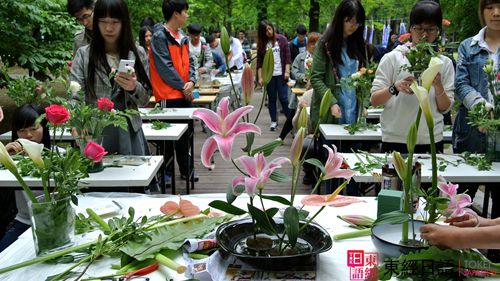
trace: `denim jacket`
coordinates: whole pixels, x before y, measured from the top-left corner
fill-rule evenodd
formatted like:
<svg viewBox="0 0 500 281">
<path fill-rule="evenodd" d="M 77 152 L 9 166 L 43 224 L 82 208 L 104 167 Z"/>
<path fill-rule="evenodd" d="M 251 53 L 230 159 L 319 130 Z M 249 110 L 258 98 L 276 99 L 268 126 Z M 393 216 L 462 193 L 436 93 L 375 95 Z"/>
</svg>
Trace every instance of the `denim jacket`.
<svg viewBox="0 0 500 281">
<path fill-rule="evenodd" d="M 468 110 L 483 100 L 490 101 L 490 94 L 488 88 L 488 79 L 483 67 L 489 57 L 489 51 L 479 46 L 478 41 L 472 37 L 463 41 L 459 46 L 458 53 L 459 54 L 456 67 L 455 90 L 456 97 L 461 101 L 455 120 L 453 131 L 453 146 L 455 154 L 467 151 L 478 153 L 484 153 L 486 149 L 486 138 L 485 134 L 479 132 L 478 128 L 469 125 Z"/>
</svg>

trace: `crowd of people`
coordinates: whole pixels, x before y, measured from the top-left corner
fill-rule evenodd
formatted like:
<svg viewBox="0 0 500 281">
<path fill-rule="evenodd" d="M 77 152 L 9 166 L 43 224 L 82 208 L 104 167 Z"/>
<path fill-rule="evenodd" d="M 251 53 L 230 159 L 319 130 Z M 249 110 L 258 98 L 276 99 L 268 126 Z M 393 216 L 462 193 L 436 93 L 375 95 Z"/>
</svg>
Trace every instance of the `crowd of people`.
<svg viewBox="0 0 500 281">
<path fill-rule="evenodd" d="M 240 30 L 230 38 L 230 53 L 226 63 L 220 40 L 220 30 L 214 28 L 210 34 L 203 33 L 203 27 L 196 23 L 187 24 L 189 17 L 189 3 L 185 0 L 164 0 L 162 4 L 163 20 L 156 24 L 152 18 L 145 18 L 139 30 L 138 45 L 133 34 L 126 0 L 68 0 L 67 10 L 84 28 L 74 35 L 73 56 L 70 79 L 81 84 L 86 103 L 94 104 L 98 98 L 107 97 L 114 102 L 117 109 L 135 109 L 145 106 L 153 95 L 162 108 L 192 107 L 194 85 L 202 75 L 218 76 L 234 70 L 242 70 L 245 63 L 252 59 L 252 48 L 256 54 L 256 81 L 263 86 L 261 71 L 266 51 L 270 48 L 274 55 L 273 76 L 266 86 L 271 132 L 278 129 L 279 111 L 276 104 L 279 100 L 286 121 L 279 136 L 282 141 L 292 131 L 299 112 L 310 105 L 311 129 L 318 125 L 321 99 L 328 89 L 334 93 L 326 123 L 354 124 L 359 108 L 355 90 L 340 83 L 342 79 L 350 76 L 369 64 L 373 58 L 369 57 L 363 35 L 366 13 L 360 0 L 342 0 L 324 34 L 309 31 L 300 23 L 296 29 L 296 37 L 287 39 L 272 22 L 265 20 L 258 23 L 256 42 L 253 47 L 245 31 Z M 460 104 L 453 128 L 453 152 L 486 152 L 485 130 L 471 126 L 467 120 L 468 111 L 481 102 L 494 103 L 482 66 L 491 58 L 498 67 L 498 48 L 500 44 L 500 0 L 479 0 L 480 20 L 484 27 L 474 36 L 461 42 L 456 63 L 445 56 L 439 56 L 444 63 L 429 92 L 431 108 L 435 123 L 434 136 L 437 142 L 438 151 L 443 152 L 443 115 L 450 111 L 456 99 Z M 382 56 L 373 83 L 370 102 L 375 106 L 383 106 L 381 121 L 383 152 L 397 151 L 407 152 L 406 133 L 418 110 L 419 104 L 409 85 L 416 78 L 402 67 L 408 63 L 405 53 L 420 42 L 437 43 L 442 27 L 442 12 L 439 1 L 421 0 L 414 5 L 410 14 L 410 43 L 401 44 L 395 35 L 391 35 L 387 53 Z M 470 216 L 452 218 L 450 226 L 422 226 L 422 236 L 432 244 L 453 248 L 479 247 L 498 248 L 498 220 L 480 219 L 479 228 L 469 228 L 473 225 Z M 128 117 L 128 130 L 111 127 L 105 129 L 103 145 L 108 152 L 129 155 L 149 155 L 147 142 L 141 128 L 141 117 Z M 50 146 L 50 139 L 43 124 L 34 124 L 40 108 L 28 105 L 15 111 L 13 127 L 13 142 L 6 146 L 12 154 L 22 150 L 14 140 L 19 136 Z M 186 179 L 189 156 L 187 138 L 177 142 L 176 152 L 181 178 Z M 426 123 L 422 120 L 418 134 L 416 152 L 429 152 L 430 141 Z M 8 246 L 20 231 L 29 225 L 29 221 L 15 217 L 23 225 L 12 228 L 0 243 L 0 250 Z M 133 73 L 119 73 L 110 80 L 109 75 L 122 59 L 135 60 Z M 296 86 L 308 89 L 299 101 L 290 93 L 290 80 L 296 81 Z M 492 218 L 500 217 L 499 191 L 492 190 L 494 208 Z M 305 168 L 304 184 L 312 183 L 311 167 Z M 478 188 L 469 186 L 467 192 L 473 197 Z M 360 143 L 351 143 L 346 147 L 357 147 Z M 0 121 L 4 118 L 0 106 Z"/>
</svg>

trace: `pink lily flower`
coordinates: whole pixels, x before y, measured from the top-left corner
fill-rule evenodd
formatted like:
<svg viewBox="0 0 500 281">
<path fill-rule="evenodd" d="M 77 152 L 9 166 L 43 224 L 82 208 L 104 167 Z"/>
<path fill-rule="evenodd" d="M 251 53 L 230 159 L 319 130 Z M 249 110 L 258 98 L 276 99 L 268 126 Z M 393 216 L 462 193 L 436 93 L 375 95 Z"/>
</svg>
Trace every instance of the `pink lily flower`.
<svg viewBox="0 0 500 281">
<path fill-rule="evenodd" d="M 340 178 L 349 179 L 356 173 L 348 169 L 341 169 L 344 159 L 342 155 L 337 153 L 337 149 L 335 145 L 332 145 L 334 149 L 333 151 L 328 145 L 323 145 L 328 151 L 329 155 L 325 165 L 325 171 L 324 175 L 323 180 L 334 178 Z"/>
<path fill-rule="evenodd" d="M 465 215 L 466 213 L 470 213 L 475 214 L 470 208 L 466 208 L 472 205 L 472 201 L 470 196 L 466 194 L 458 194 L 458 195 L 451 197 L 450 200 L 448 207 L 443 213 L 446 217 L 459 217 Z"/>
<path fill-rule="evenodd" d="M 441 177 L 440 176 L 440 181 L 438 185 L 439 190 L 446 196 L 451 199 L 457 195 L 457 190 L 459 186 L 458 184 L 454 184 L 450 182 L 447 183 L 445 179 Z"/>
<path fill-rule="evenodd" d="M 202 108 L 198 109 L 193 112 L 193 117 L 196 117 L 204 121 L 208 128 L 216 134 L 207 139 L 203 145 L 201 152 L 201 157 L 202 163 L 206 168 L 210 167 L 210 159 L 218 148 L 223 159 L 227 161 L 231 158 L 231 153 L 234 140 L 237 135 L 251 132 L 259 134 L 261 133 L 260 128 L 253 124 L 249 123 L 238 123 L 238 120 L 243 116 L 249 113 L 253 108 L 253 106 L 249 105 L 241 107 L 230 113 L 229 110 L 229 98 L 225 96 L 219 103 L 217 109 L 217 113 L 211 110 Z"/>
<path fill-rule="evenodd" d="M 268 181 L 271 175 L 275 169 L 280 168 L 282 164 L 291 162 L 288 158 L 284 157 L 279 157 L 275 159 L 268 163 L 265 159 L 263 153 L 259 153 L 253 156 L 255 157 L 247 156 L 242 156 L 236 159 L 238 161 L 243 165 L 243 168 L 248 175 L 249 176 L 239 176 L 233 179 L 232 183 L 233 191 L 234 195 L 239 195 L 240 193 L 236 191 L 236 187 L 244 185 L 245 187 L 245 191 L 251 196 L 253 196 L 257 189 L 263 189 L 265 185 Z"/>
</svg>

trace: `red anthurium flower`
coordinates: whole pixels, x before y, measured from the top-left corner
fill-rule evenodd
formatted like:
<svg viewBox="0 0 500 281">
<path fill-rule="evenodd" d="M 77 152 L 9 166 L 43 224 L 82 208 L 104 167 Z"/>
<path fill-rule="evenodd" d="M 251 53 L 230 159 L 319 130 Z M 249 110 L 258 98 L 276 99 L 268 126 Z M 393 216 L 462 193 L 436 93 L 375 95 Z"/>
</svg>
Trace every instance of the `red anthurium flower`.
<svg viewBox="0 0 500 281">
<path fill-rule="evenodd" d="M 199 207 L 195 206 L 191 201 L 182 199 L 179 195 L 179 204 L 173 201 L 168 201 L 163 205 L 160 207 L 160 211 L 165 214 L 168 215 L 172 215 L 179 214 L 184 217 L 187 217 L 196 215 L 200 213 L 200 211 Z"/>
</svg>

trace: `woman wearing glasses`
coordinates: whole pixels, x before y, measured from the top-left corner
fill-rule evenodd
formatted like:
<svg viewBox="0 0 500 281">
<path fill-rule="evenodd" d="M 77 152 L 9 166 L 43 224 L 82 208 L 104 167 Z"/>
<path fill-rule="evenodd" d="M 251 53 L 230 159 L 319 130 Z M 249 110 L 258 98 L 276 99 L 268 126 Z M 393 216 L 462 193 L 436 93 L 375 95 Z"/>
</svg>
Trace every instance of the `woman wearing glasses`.
<svg viewBox="0 0 500 281">
<path fill-rule="evenodd" d="M 409 63 L 405 55 L 412 48 L 417 44 L 424 41 L 431 43 L 435 43 L 438 37 L 442 22 L 442 12 L 439 4 L 433 1 L 423 0 L 414 5 L 410 14 L 410 24 L 411 42 L 397 47 L 383 57 L 378 67 L 371 91 L 371 105 L 376 106 L 384 105 L 384 109 L 381 116 L 382 144 L 382 152 L 397 151 L 407 153 L 406 141 L 409 127 L 415 121 L 419 106 L 418 100 L 409 87 L 415 78 L 407 71 L 401 68 Z M 443 114 L 449 111 L 453 105 L 454 89 L 454 68 L 451 60 L 443 55 L 439 58 L 445 63 L 434 80 L 429 93 L 429 98 L 435 124 L 434 132 L 437 151 L 443 152 Z M 421 117 L 415 153 L 421 153 L 430 152 L 430 140 L 427 126 L 424 118 Z"/>
<path fill-rule="evenodd" d="M 340 91 L 336 91 L 336 86 L 342 78 L 349 77 L 354 73 L 362 66 L 366 65 L 365 48 L 363 33 L 365 18 L 365 12 L 363 7 L 358 0 L 343 0 L 337 8 L 333 19 L 322 37 L 315 48 L 313 58 L 313 67 L 311 77 L 311 84 L 314 90 L 311 107 L 311 118 L 313 129 L 319 121 L 319 109 L 322 98 L 325 92 L 329 89 L 334 93 L 334 97 L 331 102 L 330 113 L 325 123 L 332 123 L 351 124 L 356 122 L 357 110 L 357 102 L 355 90 L 348 87 L 341 87 Z"/>
</svg>

